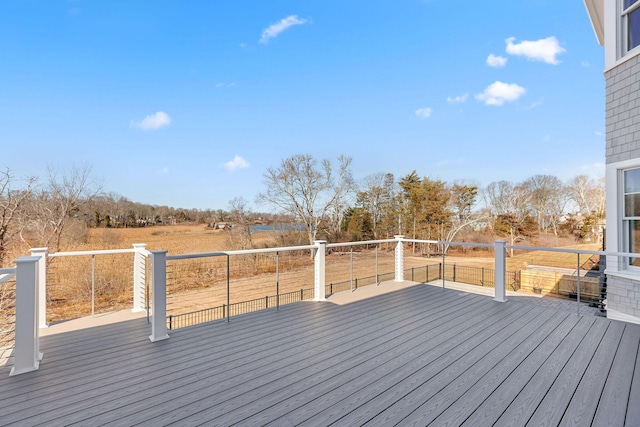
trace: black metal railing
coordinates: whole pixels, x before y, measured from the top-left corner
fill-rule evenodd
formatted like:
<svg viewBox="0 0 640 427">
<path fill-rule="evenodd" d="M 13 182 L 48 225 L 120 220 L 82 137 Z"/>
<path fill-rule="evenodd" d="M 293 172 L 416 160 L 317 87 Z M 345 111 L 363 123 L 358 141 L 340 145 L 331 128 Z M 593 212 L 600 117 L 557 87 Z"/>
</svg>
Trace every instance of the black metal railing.
<svg viewBox="0 0 640 427">
<path fill-rule="evenodd" d="M 271 309 L 275 309 L 280 306 L 313 298 L 313 288 L 309 288 L 277 295 L 268 295 L 262 298 L 255 299 L 229 304 L 231 305 L 224 304 L 220 306 L 179 314 L 174 314 L 167 316 L 167 327 L 171 330 L 222 319 L 228 319 L 231 317 L 256 311 Z"/>
<path fill-rule="evenodd" d="M 462 266 L 454 263 L 445 265 L 445 279 L 454 282 L 476 285 L 486 287 L 495 287 L 495 270 L 484 267 L 478 267 Z M 520 289 L 520 271 L 505 271 L 505 284 L 515 291 Z"/>
</svg>

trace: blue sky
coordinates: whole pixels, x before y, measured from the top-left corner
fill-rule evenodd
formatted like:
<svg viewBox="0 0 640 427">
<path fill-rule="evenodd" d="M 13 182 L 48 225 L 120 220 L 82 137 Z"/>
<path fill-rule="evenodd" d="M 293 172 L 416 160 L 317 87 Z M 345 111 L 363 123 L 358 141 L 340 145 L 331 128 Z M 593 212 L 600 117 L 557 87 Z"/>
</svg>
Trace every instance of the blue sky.
<svg viewBox="0 0 640 427">
<path fill-rule="evenodd" d="M 604 175 L 604 106 L 603 49 L 597 45 L 583 2 L 575 0 L 463 1 L 437 0 L 175 1 L 3 0 L 0 8 L 0 167 L 10 167 L 17 176 L 34 175 L 44 177 L 48 166 L 58 168 L 87 163 L 104 188 L 138 202 L 178 207 L 225 209 L 235 196 L 252 201 L 263 188 L 263 172 L 293 154 L 310 154 L 319 159 L 351 155 L 356 180 L 376 172 L 393 173 L 398 178 L 415 170 L 422 176 L 448 181 L 473 179 L 483 186 L 498 180 L 520 181 L 536 174 L 553 174 L 564 180 L 583 173 L 595 176 Z"/>
</svg>

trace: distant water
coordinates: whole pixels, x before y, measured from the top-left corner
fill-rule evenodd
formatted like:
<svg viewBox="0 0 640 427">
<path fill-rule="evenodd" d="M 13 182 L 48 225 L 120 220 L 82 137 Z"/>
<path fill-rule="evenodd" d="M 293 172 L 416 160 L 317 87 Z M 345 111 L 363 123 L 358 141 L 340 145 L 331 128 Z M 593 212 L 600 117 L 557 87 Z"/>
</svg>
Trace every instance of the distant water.
<svg viewBox="0 0 640 427">
<path fill-rule="evenodd" d="M 296 231 L 301 232 L 305 230 L 304 224 L 272 224 L 270 225 L 256 225 L 250 226 L 251 230 L 255 232 L 263 232 L 268 231 L 281 233 L 285 232 L 289 232 Z"/>
</svg>

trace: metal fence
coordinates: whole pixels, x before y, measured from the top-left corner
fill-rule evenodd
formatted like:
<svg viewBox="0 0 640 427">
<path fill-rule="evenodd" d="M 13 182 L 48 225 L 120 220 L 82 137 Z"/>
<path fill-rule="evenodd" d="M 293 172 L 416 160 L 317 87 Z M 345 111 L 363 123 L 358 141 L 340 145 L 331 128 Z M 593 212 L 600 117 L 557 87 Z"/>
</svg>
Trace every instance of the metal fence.
<svg viewBox="0 0 640 427">
<path fill-rule="evenodd" d="M 495 285 L 495 270 L 490 268 L 482 267 L 465 266 L 455 263 L 453 264 L 445 264 L 445 269 L 444 280 L 461 283 L 493 288 Z M 520 271 L 505 271 L 505 281 L 510 290 L 516 291 L 520 289 Z"/>
<path fill-rule="evenodd" d="M 234 303 L 228 306 L 225 303 L 220 306 L 189 312 L 178 314 L 171 314 L 167 316 L 167 328 L 171 330 L 222 319 L 251 312 L 269 309 L 278 309 L 280 306 L 313 298 L 313 288 L 308 288 L 297 291 L 289 292 L 277 295 L 268 295 L 263 298 L 256 299 Z"/>
</svg>

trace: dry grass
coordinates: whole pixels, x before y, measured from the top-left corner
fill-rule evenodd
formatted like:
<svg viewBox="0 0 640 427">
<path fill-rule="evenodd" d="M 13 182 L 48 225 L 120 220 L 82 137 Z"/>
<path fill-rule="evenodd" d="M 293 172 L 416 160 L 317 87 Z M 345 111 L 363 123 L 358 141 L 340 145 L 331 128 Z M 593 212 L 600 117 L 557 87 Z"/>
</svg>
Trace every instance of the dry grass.
<svg viewBox="0 0 640 427">
<path fill-rule="evenodd" d="M 212 230 L 203 225 L 179 225 L 177 226 L 162 226 L 142 228 L 98 229 L 90 229 L 85 243 L 75 247 L 64 248 L 64 250 L 81 250 L 131 248 L 134 243 L 147 243 L 146 250 L 169 250 L 168 254 L 178 254 L 195 253 L 230 250 L 228 233 L 223 230 Z M 275 240 L 274 234 L 266 233 L 255 233 L 254 238 L 254 245 L 259 248 Z"/>
</svg>

